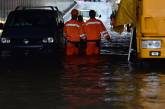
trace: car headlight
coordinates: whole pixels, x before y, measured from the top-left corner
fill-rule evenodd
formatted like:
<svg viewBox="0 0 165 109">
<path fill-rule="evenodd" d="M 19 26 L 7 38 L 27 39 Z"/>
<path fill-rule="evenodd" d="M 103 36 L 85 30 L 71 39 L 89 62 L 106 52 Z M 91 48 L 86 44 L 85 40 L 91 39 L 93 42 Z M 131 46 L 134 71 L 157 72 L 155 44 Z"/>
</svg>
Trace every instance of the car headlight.
<svg viewBox="0 0 165 109">
<path fill-rule="evenodd" d="M 54 42 L 54 38 L 52 37 L 47 37 L 49 38 L 45 38 L 41 41 L 44 43 L 53 43 Z"/>
<path fill-rule="evenodd" d="M 52 37 L 48 37 L 48 43 L 53 43 L 54 42 L 54 38 Z"/>
<path fill-rule="evenodd" d="M 48 43 L 47 38 L 45 38 L 41 41 L 44 43 L 47 43 L 47 41 Z"/>
<path fill-rule="evenodd" d="M 12 41 L 8 38 L 2 37 L 1 39 L 1 43 L 5 43 L 3 44 L 7 43 L 8 44 Z"/>
<path fill-rule="evenodd" d="M 142 40 L 142 48 L 147 48 L 156 49 L 161 48 L 161 41 L 159 40 Z"/>
<path fill-rule="evenodd" d="M 0 30 L 0 37 L 1 35 L 3 31 L 4 30 Z"/>
</svg>

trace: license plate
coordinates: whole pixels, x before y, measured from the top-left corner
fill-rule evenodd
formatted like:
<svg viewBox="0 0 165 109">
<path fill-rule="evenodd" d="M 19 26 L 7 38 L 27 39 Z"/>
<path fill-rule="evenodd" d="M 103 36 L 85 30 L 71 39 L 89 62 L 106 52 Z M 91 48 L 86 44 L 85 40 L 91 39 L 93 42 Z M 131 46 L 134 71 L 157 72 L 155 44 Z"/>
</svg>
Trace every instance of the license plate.
<svg viewBox="0 0 165 109">
<path fill-rule="evenodd" d="M 150 51 L 150 56 L 160 56 L 160 52 L 158 51 L 152 51 L 151 53 Z"/>
</svg>

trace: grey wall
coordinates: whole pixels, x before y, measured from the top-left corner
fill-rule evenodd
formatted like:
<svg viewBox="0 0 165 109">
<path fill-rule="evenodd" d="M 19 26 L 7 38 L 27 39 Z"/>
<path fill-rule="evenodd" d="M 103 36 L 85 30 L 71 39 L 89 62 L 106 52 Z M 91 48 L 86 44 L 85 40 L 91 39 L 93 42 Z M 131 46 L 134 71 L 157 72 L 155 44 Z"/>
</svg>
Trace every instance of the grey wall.
<svg viewBox="0 0 165 109">
<path fill-rule="evenodd" d="M 59 10 L 63 11 L 69 7 L 74 3 L 74 0 L 0 0 L 0 22 L 6 20 L 6 18 L 9 12 L 15 9 L 15 7 L 20 5 L 23 6 L 45 6 L 50 5 L 48 6 L 52 5 L 51 6 L 53 5 L 54 6 L 58 6 Z"/>
</svg>

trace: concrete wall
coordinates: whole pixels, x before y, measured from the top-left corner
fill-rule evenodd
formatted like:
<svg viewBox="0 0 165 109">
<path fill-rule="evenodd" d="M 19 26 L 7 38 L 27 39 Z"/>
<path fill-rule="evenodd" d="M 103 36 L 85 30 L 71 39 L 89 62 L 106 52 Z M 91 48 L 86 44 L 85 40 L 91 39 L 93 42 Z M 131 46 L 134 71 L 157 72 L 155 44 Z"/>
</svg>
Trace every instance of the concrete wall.
<svg viewBox="0 0 165 109">
<path fill-rule="evenodd" d="M 49 6 L 51 5 L 52 6 L 58 6 L 59 10 L 63 11 L 70 7 L 74 2 L 74 0 L 0 0 L 0 22 L 5 21 L 7 16 L 9 12 L 15 9 L 15 7 L 20 5 L 23 6 L 46 6 L 50 5 Z"/>
</svg>

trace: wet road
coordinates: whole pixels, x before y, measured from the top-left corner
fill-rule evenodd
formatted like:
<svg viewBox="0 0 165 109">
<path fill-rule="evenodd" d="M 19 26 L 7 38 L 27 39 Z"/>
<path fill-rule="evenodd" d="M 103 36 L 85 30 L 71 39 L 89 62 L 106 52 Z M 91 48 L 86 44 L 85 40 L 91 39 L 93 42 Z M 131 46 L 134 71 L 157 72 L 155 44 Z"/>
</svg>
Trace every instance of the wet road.
<svg viewBox="0 0 165 109">
<path fill-rule="evenodd" d="M 127 62 L 126 56 L 118 56 L 103 55 L 99 56 L 95 56 L 89 57 L 84 56 L 74 57 L 57 57 L 53 59 L 49 59 L 41 57 L 33 58 L 35 57 L 19 58 L 1 59 L 0 76 L 0 108 L 3 109 L 164 109 L 165 101 L 165 96 L 164 92 L 165 88 L 165 76 L 163 66 L 152 65 L 152 67 L 149 66 L 142 69 L 142 67 L 132 68 Z"/>
<path fill-rule="evenodd" d="M 29 56 L 21 57 L 1 57 L 0 60 L 0 109 L 164 109 L 165 105 L 165 96 L 164 92 L 165 88 L 165 71 L 164 67 L 165 63 L 156 62 L 148 64 L 144 63 L 143 67 L 139 65 L 133 68 L 127 61 L 127 55 L 107 55 L 106 53 L 102 53 L 102 55 L 98 56 L 90 56 L 92 57 L 82 56 L 69 57 L 61 56 L 47 57 L 39 56 L 33 57 Z M 122 48 L 121 52 L 124 52 Z"/>
</svg>

